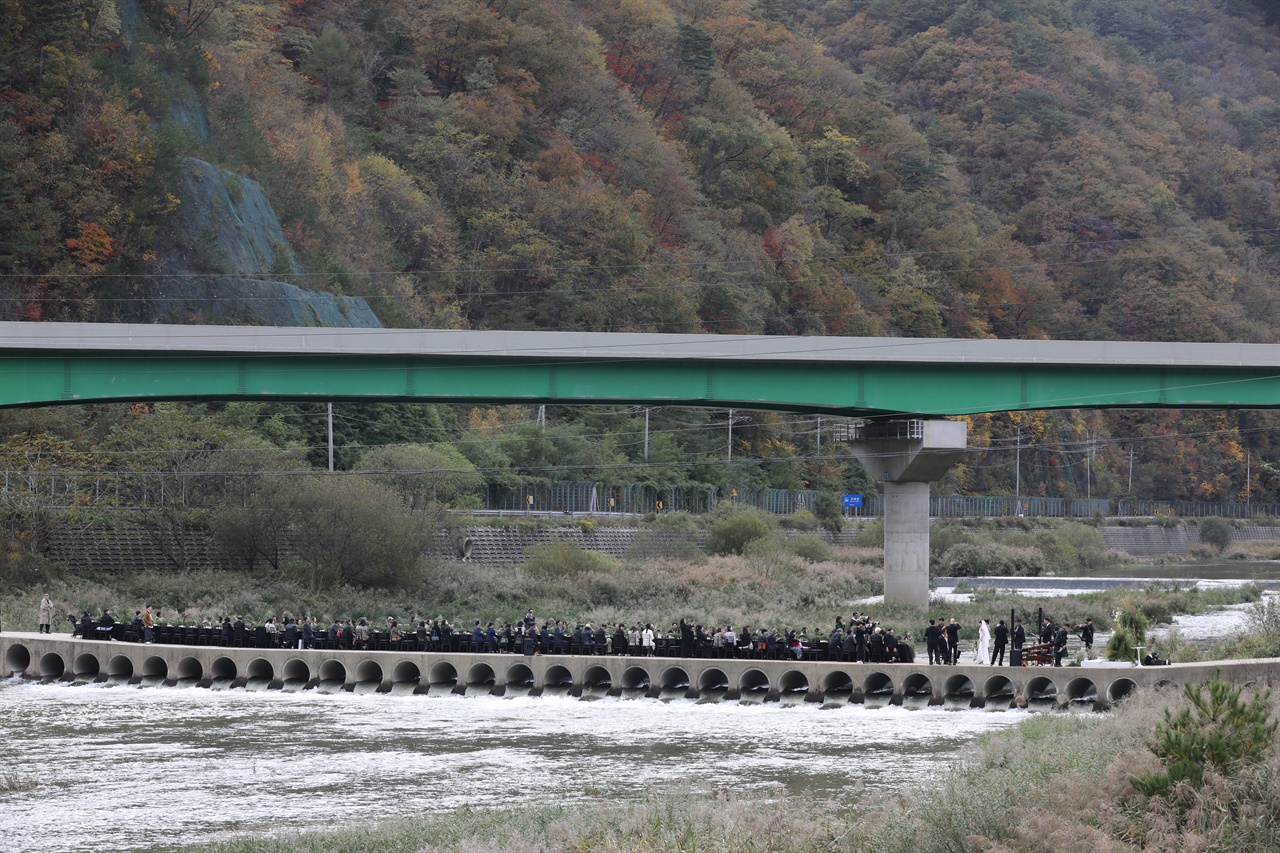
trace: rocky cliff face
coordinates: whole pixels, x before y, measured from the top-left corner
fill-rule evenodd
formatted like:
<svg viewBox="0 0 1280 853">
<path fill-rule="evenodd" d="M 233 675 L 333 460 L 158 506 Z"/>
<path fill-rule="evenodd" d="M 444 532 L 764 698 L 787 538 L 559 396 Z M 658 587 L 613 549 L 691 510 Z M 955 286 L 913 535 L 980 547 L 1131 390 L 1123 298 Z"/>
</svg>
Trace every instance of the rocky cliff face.
<svg viewBox="0 0 1280 853">
<path fill-rule="evenodd" d="M 174 210 L 168 249 L 158 258 L 158 276 L 127 283 L 114 319 L 130 322 L 204 323 L 293 326 L 335 326 L 377 328 L 382 325 L 363 298 L 308 290 L 278 279 L 303 274 L 271 206 L 258 183 L 196 158 L 183 158 L 178 204 Z"/>
</svg>

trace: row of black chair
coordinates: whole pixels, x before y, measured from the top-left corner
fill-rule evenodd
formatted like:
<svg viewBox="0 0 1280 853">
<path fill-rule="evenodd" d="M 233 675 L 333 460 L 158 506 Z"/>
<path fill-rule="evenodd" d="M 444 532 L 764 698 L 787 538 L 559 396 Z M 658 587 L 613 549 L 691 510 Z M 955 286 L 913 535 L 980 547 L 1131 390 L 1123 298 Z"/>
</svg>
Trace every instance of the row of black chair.
<svg viewBox="0 0 1280 853">
<path fill-rule="evenodd" d="M 280 648 L 288 645 L 283 632 L 270 633 L 262 626 L 232 630 L 229 636 L 220 628 L 166 625 L 153 627 L 153 642 L 164 644 L 245 648 Z M 437 640 L 419 640 L 415 633 L 393 637 L 389 632 L 372 632 L 367 643 L 353 643 L 352 647 L 380 651 L 466 653 L 524 653 L 524 637 L 514 635 L 509 643 L 473 642 L 469 635 L 459 634 Z M 721 659 L 790 659 L 795 657 L 794 651 L 781 646 L 774 650 L 760 649 L 756 646 L 724 647 L 694 647 L 687 656 L 680 640 L 671 638 L 656 638 L 654 656 L 671 658 L 686 657 Z M 143 642 L 144 634 L 127 623 L 117 623 L 110 627 L 94 626 L 94 638 L 125 642 Z M 843 652 L 831 652 L 826 642 L 803 646 L 802 661 L 851 661 L 854 656 Z M 587 650 L 581 642 L 568 637 L 561 645 L 536 643 L 534 649 L 540 653 L 574 655 L 606 653 Z M 330 639 L 325 631 L 317 631 L 305 648 L 339 651 L 348 647 L 339 639 Z M 913 659 L 911 646 L 900 642 L 898 660 L 910 663 Z M 871 663 L 889 663 L 884 652 L 873 648 L 870 653 Z M 608 654 L 617 655 L 630 653 L 644 657 L 643 649 L 610 650 Z M 297 646 L 300 639 L 300 631 L 291 644 Z"/>
</svg>

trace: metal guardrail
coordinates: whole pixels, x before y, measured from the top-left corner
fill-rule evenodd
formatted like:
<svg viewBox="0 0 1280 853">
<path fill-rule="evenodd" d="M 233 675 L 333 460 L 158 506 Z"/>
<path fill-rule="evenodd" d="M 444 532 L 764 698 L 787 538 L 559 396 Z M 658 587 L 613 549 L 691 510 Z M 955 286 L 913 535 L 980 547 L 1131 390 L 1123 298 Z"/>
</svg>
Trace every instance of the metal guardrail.
<svg viewBox="0 0 1280 853">
<path fill-rule="evenodd" d="M 648 484 L 613 484 L 589 481 L 534 482 L 521 487 L 501 487 L 492 483 L 485 489 L 483 512 L 506 514 L 644 515 L 656 511 L 708 512 L 725 502 L 785 515 L 801 509 L 812 510 L 819 491 L 763 488 L 661 487 Z M 176 507 L 213 508 L 248 492 L 251 479 L 262 474 L 212 474 L 158 475 L 129 473 L 98 476 L 41 472 L 0 471 L 0 506 L 37 505 L 46 510 Z M 930 515 L 937 518 L 1008 517 L 1067 518 L 1114 517 L 1156 517 L 1252 519 L 1261 516 L 1280 516 L 1280 504 L 1260 503 L 1021 497 L 1002 495 L 955 495 L 930 497 Z M 883 516 L 883 496 L 869 493 L 851 517 L 874 518 Z"/>
</svg>

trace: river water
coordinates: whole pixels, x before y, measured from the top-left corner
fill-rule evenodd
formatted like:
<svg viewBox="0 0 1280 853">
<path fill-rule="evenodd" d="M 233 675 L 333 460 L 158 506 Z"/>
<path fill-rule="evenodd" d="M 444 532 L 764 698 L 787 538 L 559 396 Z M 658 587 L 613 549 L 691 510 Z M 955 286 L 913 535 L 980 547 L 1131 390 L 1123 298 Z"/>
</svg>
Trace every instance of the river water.
<svg viewBox="0 0 1280 853">
<path fill-rule="evenodd" d="M 231 837 L 348 824 L 470 805 L 546 804 L 628 797 L 665 783 L 698 792 L 718 789 L 753 790 L 768 797 L 800 792 L 819 797 L 838 797 L 860 787 L 913 787 L 985 732 L 1016 724 L 1025 713 L 758 705 L 550 698 L 443 697 L 225 691 L 46 684 L 0 681 L 0 770 L 40 783 L 34 791 L 0 794 L 0 835 L 10 849 L 31 853 L 46 851 L 164 850 Z"/>
</svg>

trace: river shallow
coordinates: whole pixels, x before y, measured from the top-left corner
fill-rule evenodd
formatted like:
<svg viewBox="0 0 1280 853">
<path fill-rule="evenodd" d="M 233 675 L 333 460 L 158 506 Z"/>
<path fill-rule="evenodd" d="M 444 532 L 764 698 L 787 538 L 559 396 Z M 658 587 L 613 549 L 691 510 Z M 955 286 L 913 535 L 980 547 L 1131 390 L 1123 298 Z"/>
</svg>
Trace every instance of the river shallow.
<svg viewBox="0 0 1280 853">
<path fill-rule="evenodd" d="M 246 834 L 259 834 L 362 822 L 470 805 L 548 804 L 635 796 L 653 785 L 684 786 L 695 793 L 730 788 L 780 796 L 797 793 L 826 798 L 847 795 L 859 788 L 914 787 L 986 732 L 1018 723 L 1024 713 L 926 710 L 718 705 L 677 702 L 520 698 L 289 694 L 195 689 L 46 685 L 11 680 L 0 684 L 0 768 L 40 783 L 36 790 L 0 795 L 0 834 L 24 853 L 120 850 L 166 850 Z"/>
</svg>

